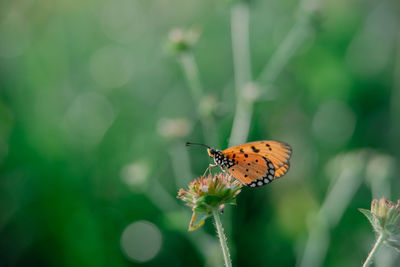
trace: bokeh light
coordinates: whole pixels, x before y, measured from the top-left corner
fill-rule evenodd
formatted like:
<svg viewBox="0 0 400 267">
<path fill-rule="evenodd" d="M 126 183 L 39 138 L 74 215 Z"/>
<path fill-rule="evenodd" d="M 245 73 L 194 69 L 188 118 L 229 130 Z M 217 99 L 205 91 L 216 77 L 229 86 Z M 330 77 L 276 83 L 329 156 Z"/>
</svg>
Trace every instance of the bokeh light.
<svg viewBox="0 0 400 267">
<path fill-rule="evenodd" d="M 162 118 L 157 122 L 157 127 L 158 133 L 162 136 L 170 138 L 174 138 L 183 137 L 187 135 L 188 135 L 192 128 L 191 124 L 187 119 L 183 118 L 169 119 L 171 118 Z"/>
<path fill-rule="evenodd" d="M 138 221 L 129 225 L 123 232 L 121 238 L 121 247 L 124 253 L 128 259 L 141 262 L 145 262 L 150 260 L 154 258 L 160 250 L 162 243 L 162 238 L 161 233 L 157 226 L 147 221 Z"/>
<path fill-rule="evenodd" d="M 111 125 L 115 116 L 113 108 L 110 102 L 101 94 L 92 92 L 87 92 L 77 96 L 68 109 L 65 115 L 64 121 L 62 126 L 68 138 L 78 145 L 85 145 L 92 146 L 97 144 L 101 140 L 105 133 Z"/>
<path fill-rule="evenodd" d="M 313 122 L 312 128 L 315 135 L 320 140 L 324 143 L 330 145 L 338 146 L 342 145 L 350 139 L 353 133 L 355 128 L 356 118 L 354 113 L 349 106 L 342 102 L 336 101 L 329 101 L 321 105 L 318 110 L 314 117 Z"/>
<path fill-rule="evenodd" d="M 139 161 L 129 164 L 125 165 L 122 169 L 120 174 L 123 181 L 125 183 L 133 190 L 135 191 L 141 189 L 144 185 L 148 179 L 148 176 L 150 171 L 148 163 L 145 161 Z"/>
<path fill-rule="evenodd" d="M 121 47 L 117 46 L 110 46 L 112 45 L 99 48 L 93 55 L 90 62 L 90 70 L 93 78 L 101 87 L 106 88 L 113 88 L 120 87 L 128 83 L 132 76 L 133 72 L 134 65 L 134 61 L 132 57 L 129 52 Z"/>
<path fill-rule="evenodd" d="M 142 34 L 146 34 L 146 30 L 150 29 L 145 24 L 143 11 L 139 1 L 121 0 L 106 0 L 100 2 L 99 18 L 102 28 L 108 37 L 113 40 L 122 43 L 132 43 Z"/>
</svg>

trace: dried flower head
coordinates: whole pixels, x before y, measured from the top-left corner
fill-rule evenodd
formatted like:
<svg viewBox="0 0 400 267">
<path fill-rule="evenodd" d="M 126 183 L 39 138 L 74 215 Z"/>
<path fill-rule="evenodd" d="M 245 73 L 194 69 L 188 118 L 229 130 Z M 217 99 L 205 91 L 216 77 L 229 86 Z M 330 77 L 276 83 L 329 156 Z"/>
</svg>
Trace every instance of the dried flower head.
<svg viewBox="0 0 400 267">
<path fill-rule="evenodd" d="M 384 242 L 388 245 L 393 247 L 400 251 L 400 200 L 397 201 L 397 205 L 389 201 L 385 197 L 378 200 L 374 199 L 371 203 L 371 210 L 359 209 L 368 219 L 376 232 L 383 235 L 384 239 Z"/>
<path fill-rule="evenodd" d="M 180 189 L 177 197 L 183 200 L 186 204 L 192 208 L 193 214 L 189 226 L 189 231 L 194 230 L 203 225 L 205 219 L 212 215 L 212 209 L 222 209 L 225 204 L 236 204 L 236 196 L 241 192 L 241 184 L 230 175 L 225 173 L 218 173 L 220 174 L 203 176 L 190 183 L 187 190 Z"/>
<path fill-rule="evenodd" d="M 169 32 L 169 43 L 171 47 L 172 50 L 176 52 L 180 52 L 189 50 L 190 48 L 194 46 L 201 34 L 201 30 L 197 28 L 192 28 L 188 30 L 184 30 L 177 28 L 173 29 Z"/>
<path fill-rule="evenodd" d="M 157 130 L 160 135 L 164 137 L 172 139 L 177 138 L 181 138 L 189 134 L 193 127 L 191 123 L 188 119 L 184 118 L 162 118 L 158 121 L 157 126 Z"/>
</svg>

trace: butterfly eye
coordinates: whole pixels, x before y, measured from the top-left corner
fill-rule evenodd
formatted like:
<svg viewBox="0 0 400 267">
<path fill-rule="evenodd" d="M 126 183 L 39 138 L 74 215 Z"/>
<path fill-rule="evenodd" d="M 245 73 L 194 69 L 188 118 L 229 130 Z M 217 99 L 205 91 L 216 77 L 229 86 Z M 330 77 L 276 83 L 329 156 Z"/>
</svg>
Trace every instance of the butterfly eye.
<svg viewBox="0 0 400 267">
<path fill-rule="evenodd" d="M 215 152 L 216 153 L 215 149 L 211 148 L 208 148 L 207 151 L 210 157 L 214 157 Z"/>
</svg>

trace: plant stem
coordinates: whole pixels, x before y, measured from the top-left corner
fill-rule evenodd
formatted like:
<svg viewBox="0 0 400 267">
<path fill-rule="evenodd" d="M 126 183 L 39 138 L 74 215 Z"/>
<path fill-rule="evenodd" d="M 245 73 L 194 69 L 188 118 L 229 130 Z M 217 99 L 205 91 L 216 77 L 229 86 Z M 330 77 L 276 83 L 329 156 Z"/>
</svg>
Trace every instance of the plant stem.
<svg viewBox="0 0 400 267">
<path fill-rule="evenodd" d="M 391 102 L 391 118 L 392 124 L 391 122 L 392 128 L 391 133 L 392 139 L 391 141 L 393 145 L 392 147 L 395 154 L 399 155 L 398 147 L 400 147 L 400 143 L 397 137 L 399 136 L 400 132 L 400 115 L 399 117 L 400 112 L 400 108 L 398 104 L 400 100 L 400 42 L 400 32 L 399 30 L 396 37 L 395 52 L 395 56 L 393 82 L 391 97 L 390 96 Z"/>
<path fill-rule="evenodd" d="M 296 51 L 299 46 L 303 43 L 310 33 L 310 28 L 307 17 L 303 17 L 296 22 L 296 23 L 286 36 L 272 56 L 262 71 L 257 78 L 257 82 L 264 85 L 264 86 L 268 86 L 275 81 L 278 76 L 282 71 L 285 66 L 289 61 Z"/>
<path fill-rule="evenodd" d="M 242 2 L 238 2 L 232 7 L 231 14 L 231 26 L 232 42 L 233 58 L 235 79 L 236 95 L 237 99 L 233 124 L 229 142 L 229 146 L 237 145 L 246 141 L 248 136 L 253 109 L 253 101 L 245 97 L 246 85 L 252 81 L 251 73 L 251 69 L 249 41 L 249 19 L 250 13 L 248 3 Z"/>
<path fill-rule="evenodd" d="M 276 79 L 301 45 L 313 31 L 309 19 L 314 10 L 303 11 L 303 7 L 315 0 L 302 0 L 299 9 L 300 15 L 295 24 L 278 47 L 256 79 L 252 79 L 251 70 L 249 36 L 249 20 L 250 14 L 248 4 L 242 1 L 234 5 L 232 9 L 231 22 L 233 59 L 234 63 L 235 81 L 237 100 L 232 130 L 229 143 L 229 146 L 237 145 L 246 141 L 249 133 L 251 120 L 253 112 L 254 100 L 246 96 L 247 86 L 254 82 L 268 88 Z"/>
<path fill-rule="evenodd" d="M 224 259 L 225 265 L 227 267 L 231 267 L 232 265 L 230 257 L 229 248 L 228 248 L 226 236 L 225 236 L 221 221 L 219 215 L 219 213 L 218 208 L 216 208 L 212 211 L 214 219 L 216 228 L 217 228 L 218 235 L 220 242 Z"/>
<path fill-rule="evenodd" d="M 384 240 L 385 239 L 383 234 L 381 233 L 379 233 L 379 235 L 374 245 L 374 246 L 370 252 L 366 260 L 363 265 L 363 267 L 365 267 L 369 266 L 372 262 L 373 259 L 376 252 L 383 242 Z"/>
<path fill-rule="evenodd" d="M 190 52 L 186 52 L 181 54 L 180 59 L 180 63 L 189 85 L 193 100 L 197 105 L 197 114 L 199 118 L 201 124 L 204 137 L 207 143 L 214 146 L 218 146 L 217 142 L 216 129 L 214 121 L 211 115 L 205 115 L 200 108 L 201 102 L 204 101 L 204 92 L 201 84 L 199 72 L 197 64 L 193 54 Z"/>
<path fill-rule="evenodd" d="M 189 87 L 194 98 L 199 100 L 201 99 L 203 95 L 203 91 L 200 80 L 199 75 L 199 71 L 194 57 L 192 53 L 190 52 L 184 52 L 180 57 L 180 63 L 182 64 L 182 68 L 189 84 Z"/>
<path fill-rule="evenodd" d="M 353 155 L 350 159 L 348 155 L 347 157 L 348 164 L 343 164 L 340 166 L 341 170 L 338 177 L 332 180 L 320 209 L 313 219 L 313 223 L 309 225 L 309 234 L 308 239 L 306 242 L 304 251 L 297 265 L 300 267 L 310 267 L 308 266 L 318 267 L 323 265 L 329 245 L 330 239 L 330 229 L 337 225 L 355 194 L 362 183 L 363 174 L 365 169 L 366 155 L 362 153 L 358 153 Z"/>
</svg>

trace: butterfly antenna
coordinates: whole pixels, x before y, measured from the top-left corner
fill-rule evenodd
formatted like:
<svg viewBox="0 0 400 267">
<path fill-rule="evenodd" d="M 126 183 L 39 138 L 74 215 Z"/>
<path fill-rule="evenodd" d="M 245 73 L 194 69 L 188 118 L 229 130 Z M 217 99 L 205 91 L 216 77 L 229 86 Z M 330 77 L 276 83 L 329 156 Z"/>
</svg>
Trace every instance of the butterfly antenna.
<svg viewBox="0 0 400 267">
<path fill-rule="evenodd" d="M 202 144 L 198 143 L 186 142 L 186 146 L 199 146 L 203 147 L 210 148 L 209 146 Z"/>
</svg>

